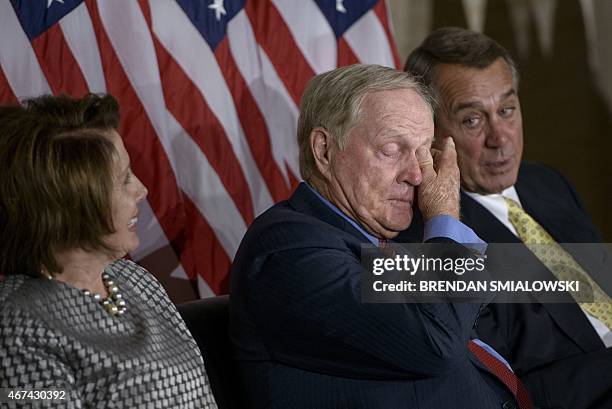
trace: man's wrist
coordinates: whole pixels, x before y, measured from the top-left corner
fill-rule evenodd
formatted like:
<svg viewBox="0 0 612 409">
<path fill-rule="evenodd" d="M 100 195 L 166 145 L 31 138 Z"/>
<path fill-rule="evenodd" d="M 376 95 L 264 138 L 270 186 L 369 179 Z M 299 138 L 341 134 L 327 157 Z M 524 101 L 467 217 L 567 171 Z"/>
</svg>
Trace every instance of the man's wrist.
<svg viewBox="0 0 612 409">
<path fill-rule="evenodd" d="M 457 220 L 458 221 L 460 221 L 460 212 L 458 211 L 440 211 L 438 212 L 434 212 L 431 214 L 424 214 L 423 217 L 424 222 L 426 223 L 436 217 L 445 216 L 447 216 Z"/>
<path fill-rule="evenodd" d="M 467 245 L 482 254 L 486 251 L 486 243 L 470 228 L 452 216 L 446 215 L 438 215 L 425 222 L 424 228 L 423 241 L 427 241 L 436 237 L 441 237 L 448 238 L 462 244 Z"/>
</svg>

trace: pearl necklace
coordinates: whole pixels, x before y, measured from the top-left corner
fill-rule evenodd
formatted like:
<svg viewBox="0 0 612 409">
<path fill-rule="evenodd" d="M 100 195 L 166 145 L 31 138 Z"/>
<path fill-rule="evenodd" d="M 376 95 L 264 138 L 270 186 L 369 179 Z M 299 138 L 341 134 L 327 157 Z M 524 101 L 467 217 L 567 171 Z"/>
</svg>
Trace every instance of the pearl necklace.
<svg viewBox="0 0 612 409">
<path fill-rule="evenodd" d="M 82 289 L 83 294 L 87 296 L 91 296 L 102 305 L 109 314 L 113 316 L 120 316 L 124 314 L 127 308 L 125 300 L 123 299 L 123 295 L 119 292 L 119 288 L 112 280 L 109 274 L 103 272 L 101 277 L 104 286 L 109 296 L 103 299 L 99 293 L 93 293 L 87 289 Z M 53 276 L 45 271 L 40 272 L 48 278 L 48 279 L 53 280 Z"/>
<path fill-rule="evenodd" d="M 109 274 L 105 273 L 102 273 L 102 281 L 108 293 L 108 297 L 102 300 L 100 294 L 96 293 L 92 294 L 90 290 L 84 289 L 82 290 L 84 294 L 88 296 L 92 295 L 94 299 L 102 305 L 110 315 L 119 316 L 123 314 L 126 310 L 126 303 L 116 284 L 112 280 Z"/>
</svg>

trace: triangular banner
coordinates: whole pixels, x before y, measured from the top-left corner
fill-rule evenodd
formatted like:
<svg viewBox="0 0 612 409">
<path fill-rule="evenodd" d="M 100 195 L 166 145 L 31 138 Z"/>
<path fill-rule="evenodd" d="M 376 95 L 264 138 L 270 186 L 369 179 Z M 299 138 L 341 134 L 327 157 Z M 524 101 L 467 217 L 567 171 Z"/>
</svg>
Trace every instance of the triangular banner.
<svg viewBox="0 0 612 409">
<path fill-rule="evenodd" d="M 419 46 L 432 29 L 434 1 L 426 0 L 387 0 L 389 14 L 388 21 L 394 20 L 393 29 L 395 33 L 395 37 L 401 60 L 402 67 L 406 58 L 415 48 Z"/>
<path fill-rule="evenodd" d="M 522 59 L 527 59 L 529 55 L 530 42 L 529 41 L 530 15 L 529 4 L 529 0 L 506 0 L 510 15 L 510 19 L 519 56 Z"/>
<path fill-rule="evenodd" d="M 541 51 L 545 57 L 551 57 L 554 38 L 554 23 L 557 4 L 557 0 L 531 0 L 531 10 L 533 15 Z"/>
<path fill-rule="evenodd" d="M 609 24 L 609 18 L 612 14 L 612 2 L 606 2 L 590 0 L 580 0 L 584 23 L 586 40 L 588 49 L 588 57 L 591 70 L 594 75 L 597 88 L 601 93 L 611 113 L 612 113 L 612 76 L 608 73 L 612 72 L 612 49 L 609 44 L 609 39 L 612 38 L 612 25 Z"/>
<path fill-rule="evenodd" d="M 462 0 L 463 6 L 468 28 L 474 31 L 483 32 L 486 15 L 487 0 Z"/>
</svg>

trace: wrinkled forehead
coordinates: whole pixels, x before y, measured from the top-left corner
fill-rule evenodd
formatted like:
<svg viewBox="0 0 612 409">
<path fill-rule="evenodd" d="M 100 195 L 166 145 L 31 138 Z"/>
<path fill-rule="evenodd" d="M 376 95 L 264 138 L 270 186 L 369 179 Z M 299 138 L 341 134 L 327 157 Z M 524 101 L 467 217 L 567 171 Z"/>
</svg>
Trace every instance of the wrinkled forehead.
<svg viewBox="0 0 612 409">
<path fill-rule="evenodd" d="M 405 89 L 400 89 L 370 92 L 366 95 L 360 107 L 359 113 L 359 117 L 361 124 L 366 124 L 374 122 L 378 122 L 380 126 L 398 124 L 404 124 L 408 123 L 426 128 L 433 127 L 433 112 L 430 105 L 422 96 L 412 89 L 407 88 Z"/>
<path fill-rule="evenodd" d="M 416 111 L 424 113 L 426 112 L 433 113 L 432 105 L 421 95 L 414 88 L 401 88 L 397 89 L 372 91 L 365 94 L 359 105 L 359 112 L 370 115 L 375 114 L 379 114 L 382 112 L 393 112 L 399 110 L 404 110 L 409 107 Z"/>
<path fill-rule="evenodd" d="M 361 136 L 371 141 L 382 141 L 395 139 L 399 141 L 405 139 L 421 145 L 423 143 L 431 142 L 434 132 L 433 116 L 430 107 L 418 93 L 410 89 L 402 89 L 389 91 L 379 91 L 369 94 L 363 102 L 360 119 L 356 125 Z"/>
<path fill-rule="evenodd" d="M 479 101 L 490 100 L 498 100 L 518 96 L 510 68 L 503 60 L 499 59 L 489 66 L 482 68 L 476 68 L 455 64 L 441 64 L 436 67 L 436 72 L 434 77 L 433 86 L 440 104 L 455 111 L 466 105 Z"/>
</svg>

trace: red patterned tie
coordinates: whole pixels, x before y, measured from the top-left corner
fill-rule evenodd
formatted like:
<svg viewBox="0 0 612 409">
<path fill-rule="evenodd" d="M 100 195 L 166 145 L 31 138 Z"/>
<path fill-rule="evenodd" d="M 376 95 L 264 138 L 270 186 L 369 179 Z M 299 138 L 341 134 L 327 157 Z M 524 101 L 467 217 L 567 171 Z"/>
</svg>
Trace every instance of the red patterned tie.
<svg viewBox="0 0 612 409">
<path fill-rule="evenodd" d="M 470 339 L 468 346 L 471 352 L 495 375 L 510 389 L 515 396 L 521 409 L 532 409 L 533 407 L 527 391 L 523 384 L 513 372 L 502 362 L 491 354 L 485 349 Z"/>
</svg>

